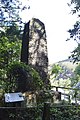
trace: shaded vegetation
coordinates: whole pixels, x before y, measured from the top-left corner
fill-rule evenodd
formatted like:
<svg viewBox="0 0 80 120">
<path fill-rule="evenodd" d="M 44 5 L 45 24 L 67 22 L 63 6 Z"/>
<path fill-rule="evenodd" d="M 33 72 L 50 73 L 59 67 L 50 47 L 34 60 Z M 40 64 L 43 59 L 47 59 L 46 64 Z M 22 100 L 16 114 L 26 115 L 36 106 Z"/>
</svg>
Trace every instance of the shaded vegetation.
<svg viewBox="0 0 80 120">
<path fill-rule="evenodd" d="M 40 90 L 42 88 L 43 84 L 42 80 L 41 80 L 39 75 L 38 72 L 37 72 L 32 68 L 24 63 L 20 62 L 13 62 L 13 63 L 9 65 L 8 70 L 8 77 L 9 85 L 8 86 L 10 90 L 8 91 L 10 92 L 15 91 L 13 92 L 18 91 L 19 93 L 19 91 L 23 92 L 28 91 L 33 91 Z M 9 86 L 10 84 L 10 88 Z"/>
<path fill-rule="evenodd" d="M 6 118 L 6 120 L 15 120 L 13 119 L 22 120 L 26 119 L 33 120 L 42 120 L 43 112 L 43 107 L 36 107 L 32 108 L 18 108 L 20 109 L 16 108 L 18 109 L 12 108 L 14 109 L 6 108 L 2 110 L 2 116 L 4 112 L 5 113 L 4 116 L 4 120 L 5 120 L 5 116 Z M 80 107 L 78 106 L 72 105 L 74 106 L 54 106 L 50 107 L 50 120 L 79 120 L 80 118 Z M 15 112 L 16 109 L 16 114 Z M 1 120 L 3 120 L 2 118 Z"/>
</svg>

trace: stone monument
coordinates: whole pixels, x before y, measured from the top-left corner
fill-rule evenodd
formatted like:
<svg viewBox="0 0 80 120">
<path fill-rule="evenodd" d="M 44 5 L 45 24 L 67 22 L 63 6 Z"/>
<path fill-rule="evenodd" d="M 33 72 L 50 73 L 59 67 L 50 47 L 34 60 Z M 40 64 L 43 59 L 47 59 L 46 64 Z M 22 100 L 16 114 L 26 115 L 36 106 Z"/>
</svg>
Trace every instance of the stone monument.
<svg viewBox="0 0 80 120">
<path fill-rule="evenodd" d="M 39 20 L 39 19 L 34 18 L 31 20 L 26 24 L 25 25 L 23 36 L 22 46 L 21 57 L 21 61 L 26 63 L 27 64 L 31 66 L 37 71 L 38 71 L 39 74 L 45 85 L 49 84 L 48 73 L 48 56 L 47 47 L 46 32 L 44 23 Z"/>
</svg>

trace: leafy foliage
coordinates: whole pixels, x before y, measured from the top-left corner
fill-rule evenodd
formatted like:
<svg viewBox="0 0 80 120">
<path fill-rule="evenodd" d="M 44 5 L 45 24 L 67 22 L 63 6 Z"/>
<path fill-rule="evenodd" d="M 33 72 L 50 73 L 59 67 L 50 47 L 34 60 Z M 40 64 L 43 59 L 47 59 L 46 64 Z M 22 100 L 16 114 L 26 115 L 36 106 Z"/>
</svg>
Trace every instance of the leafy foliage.
<svg viewBox="0 0 80 120">
<path fill-rule="evenodd" d="M 78 20 L 75 24 L 73 29 L 69 29 L 69 31 L 68 31 L 70 34 L 70 38 L 72 38 L 78 43 L 79 43 L 80 35 L 80 22 Z"/>
<path fill-rule="evenodd" d="M 16 109 L 16 113 L 15 110 L 15 109 L 12 109 L 8 108 L 10 109 L 6 108 L 5 111 L 6 111 L 3 117 L 2 116 L 0 117 L 8 119 L 15 120 L 13 119 L 21 120 L 19 119 L 24 120 L 24 119 L 27 120 L 25 119 L 32 120 L 42 120 L 43 112 L 43 107 L 42 107 L 38 106 L 40 107 L 29 108 L 19 109 L 21 108 L 17 109 Z M 60 106 L 51 106 L 50 109 L 50 120 L 79 120 L 80 118 L 80 106 L 70 105 L 71 106 L 66 105 L 68 106 L 61 105 L 63 106 L 58 105 Z M 4 109 L 2 111 L 4 114 Z"/>
<path fill-rule="evenodd" d="M 53 106 L 51 110 L 51 114 L 52 116 L 51 117 L 52 119 L 55 118 L 55 120 L 79 120 L 80 118 L 79 111 L 80 113 L 80 107 L 78 106 L 79 107 L 73 106 L 66 106 L 64 105 L 60 107 L 54 108 Z"/>
<path fill-rule="evenodd" d="M 78 13 L 78 19 L 74 25 L 73 28 L 68 30 L 69 34 L 70 34 L 70 38 L 68 40 L 72 39 L 77 42 L 78 46 L 73 50 L 75 51 L 72 51 L 72 53 L 70 57 L 68 57 L 73 59 L 73 62 L 77 62 L 80 61 L 80 51 L 79 53 L 80 49 L 80 21 L 79 23 L 80 19 L 79 21 L 80 15 L 79 13 L 80 9 L 80 0 L 71 0 L 71 4 L 74 4 L 74 8 L 72 10 L 72 14 L 76 13 L 77 11 Z"/>
<path fill-rule="evenodd" d="M 58 65 L 54 64 L 51 71 L 51 75 L 54 74 L 55 74 L 55 78 L 59 73 L 59 71 L 60 73 L 62 69 L 60 65 L 56 64 Z"/>
<path fill-rule="evenodd" d="M 0 25 L 3 26 L 9 26 L 13 24 L 14 22 L 20 24 L 20 26 L 22 22 L 23 24 L 22 19 L 19 15 L 19 13 L 26 9 L 28 9 L 27 6 L 28 5 L 23 6 L 21 1 L 19 0 L 1 0 L 0 3 Z"/>
<path fill-rule="evenodd" d="M 42 88 L 43 83 L 41 79 L 40 78 L 39 74 L 32 68 L 24 63 L 20 62 L 13 62 L 8 68 L 8 75 L 9 83 L 11 86 L 11 90 L 10 87 L 9 88 L 10 90 L 17 91 L 23 91 L 21 92 L 30 91 L 37 90 Z M 11 84 L 12 82 L 12 86 Z"/>
<path fill-rule="evenodd" d="M 74 76 L 69 80 L 71 80 L 71 84 L 72 88 L 74 86 L 76 86 L 76 85 L 80 80 L 80 64 L 78 64 L 75 69 L 74 72 Z"/>
<path fill-rule="evenodd" d="M 21 40 L 20 32 L 17 26 L 15 25 L 12 26 L 7 29 L 5 27 L 5 32 L 1 32 L 0 35 L 0 69 L 8 66 L 8 64 L 12 61 L 19 60 L 20 56 L 21 43 L 20 38 Z"/>
<path fill-rule="evenodd" d="M 80 60 L 80 44 L 78 44 L 78 45 L 72 52 L 71 56 L 68 57 L 71 59 L 73 59 L 73 63 L 76 63 L 74 62 L 78 63 Z"/>
<path fill-rule="evenodd" d="M 80 8 L 80 0 L 71 0 L 70 3 L 71 4 L 67 4 L 70 6 L 74 4 L 74 6 L 72 10 L 71 10 L 73 15 L 74 13 L 79 12 Z"/>
<path fill-rule="evenodd" d="M 73 76 L 73 74 L 72 70 L 65 65 L 61 64 L 63 63 L 57 63 L 59 64 L 54 64 L 51 70 L 51 75 L 53 75 L 56 81 L 57 80 L 58 80 L 62 78 L 63 79 L 67 79 Z"/>
<path fill-rule="evenodd" d="M 13 26 L 7 27 L 9 28 L 4 27 L 4 31 L 0 31 L 0 92 L 3 94 L 7 88 L 8 86 L 8 85 L 7 70 L 9 65 L 10 65 L 12 61 L 19 61 L 20 59 L 21 44 L 21 32 L 16 24 L 11 25 Z"/>
<path fill-rule="evenodd" d="M 75 69 L 74 73 L 75 71 L 75 74 L 80 76 L 80 63 Z"/>
</svg>

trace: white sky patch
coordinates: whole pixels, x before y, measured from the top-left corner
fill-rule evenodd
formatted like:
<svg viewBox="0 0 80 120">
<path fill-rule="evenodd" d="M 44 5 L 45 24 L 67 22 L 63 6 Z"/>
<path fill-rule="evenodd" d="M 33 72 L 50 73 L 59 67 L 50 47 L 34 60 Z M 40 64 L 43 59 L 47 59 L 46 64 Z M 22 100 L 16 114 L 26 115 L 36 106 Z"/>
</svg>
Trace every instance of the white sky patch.
<svg viewBox="0 0 80 120">
<path fill-rule="evenodd" d="M 22 17 L 24 22 L 27 22 L 33 17 L 40 19 L 45 25 L 47 37 L 47 41 L 48 51 L 49 64 L 51 64 L 58 61 L 68 58 L 68 57 L 73 49 L 77 46 L 76 41 L 75 43 L 72 39 L 72 41 L 67 41 L 66 43 L 66 39 L 70 36 L 69 35 L 67 32 L 68 29 L 72 28 L 72 26 L 75 22 L 76 20 L 76 16 L 74 15 L 69 14 L 71 9 L 71 8 L 68 7 L 67 2 L 66 0 L 23 0 L 24 2 L 24 6 L 26 3 L 29 7 L 30 4 L 30 9 L 26 10 L 25 12 L 21 13 L 21 17 Z"/>
</svg>

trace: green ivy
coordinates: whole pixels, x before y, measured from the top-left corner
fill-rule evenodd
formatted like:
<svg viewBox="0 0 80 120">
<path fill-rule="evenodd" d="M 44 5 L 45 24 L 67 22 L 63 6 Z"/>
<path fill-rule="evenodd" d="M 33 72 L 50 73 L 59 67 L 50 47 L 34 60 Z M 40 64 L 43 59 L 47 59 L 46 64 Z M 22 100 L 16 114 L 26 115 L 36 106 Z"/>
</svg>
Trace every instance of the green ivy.
<svg viewBox="0 0 80 120">
<path fill-rule="evenodd" d="M 19 90 L 21 89 L 21 91 L 24 91 L 24 87 L 26 91 L 29 90 L 29 91 L 32 90 L 40 90 L 42 88 L 43 84 L 42 80 L 41 80 L 39 75 L 37 71 L 28 65 L 24 64 L 26 63 L 20 62 L 16 62 L 16 61 L 12 63 L 8 66 L 8 77 L 11 83 L 10 82 L 10 86 L 12 82 L 14 85 L 12 86 L 16 86 L 17 90 L 19 89 L 17 88 L 21 88 Z"/>
</svg>

